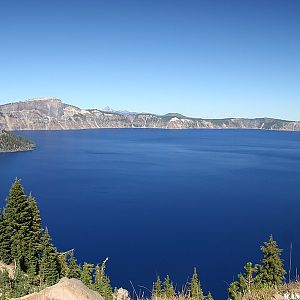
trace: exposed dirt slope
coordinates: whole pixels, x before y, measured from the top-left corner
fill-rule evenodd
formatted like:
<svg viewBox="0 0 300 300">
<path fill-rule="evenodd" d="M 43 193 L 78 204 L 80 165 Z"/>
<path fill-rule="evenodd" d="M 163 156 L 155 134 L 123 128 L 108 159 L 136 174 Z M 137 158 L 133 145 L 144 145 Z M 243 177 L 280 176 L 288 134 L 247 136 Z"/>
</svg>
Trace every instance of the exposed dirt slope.
<svg viewBox="0 0 300 300">
<path fill-rule="evenodd" d="M 104 300 L 104 298 L 97 293 L 98 292 L 93 291 L 87 287 L 80 281 L 75 279 L 71 279 L 63 278 L 57 284 L 47 288 L 38 293 L 31 294 L 20 298 L 12 299 L 13 300 L 59 300 Z"/>
</svg>

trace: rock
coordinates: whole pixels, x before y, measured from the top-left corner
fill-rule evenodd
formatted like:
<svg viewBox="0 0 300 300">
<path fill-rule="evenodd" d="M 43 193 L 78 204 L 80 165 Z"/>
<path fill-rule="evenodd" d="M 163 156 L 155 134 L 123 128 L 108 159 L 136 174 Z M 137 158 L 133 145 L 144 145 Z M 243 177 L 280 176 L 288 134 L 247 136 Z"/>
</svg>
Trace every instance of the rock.
<svg viewBox="0 0 300 300">
<path fill-rule="evenodd" d="M 12 299 L 10 300 L 104 300 L 104 298 L 98 293 L 90 289 L 86 286 L 79 280 L 75 279 L 62 278 L 58 283 L 52 286 L 45 289 L 38 293 L 34 293 L 23 297 Z"/>
<path fill-rule="evenodd" d="M 3 262 L 0 261 L 0 272 L 7 271 L 10 278 L 13 278 L 15 269 L 15 265 L 13 264 L 8 265 L 3 263 Z"/>
<path fill-rule="evenodd" d="M 300 298 L 300 291 L 292 291 L 290 292 L 285 292 L 281 294 L 276 294 L 274 297 L 275 300 L 299 300 Z"/>
<path fill-rule="evenodd" d="M 213 128 L 243 128 L 273 130 L 281 130 L 300 131 L 300 121 L 290 121 L 268 118 L 261 118 L 251 119 L 241 118 L 211 119 L 191 118 L 175 113 L 168 114 L 163 116 L 147 113 L 137 113 L 108 111 L 104 111 L 96 109 L 82 109 L 62 102 L 61 100 L 53 98 L 38 98 L 25 101 L 0 105 L 0 129 L 13 130 L 61 130 L 78 129 L 101 128 L 157 128 L 180 129 Z"/>
<path fill-rule="evenodd" d="M 115 300 L 129 300 L 131 299 L 129 295 L 129 293 L 126 289 L 121 288 L 117 289 L 114 293 L 114 295 L 113 295 Z"/>
</svg>

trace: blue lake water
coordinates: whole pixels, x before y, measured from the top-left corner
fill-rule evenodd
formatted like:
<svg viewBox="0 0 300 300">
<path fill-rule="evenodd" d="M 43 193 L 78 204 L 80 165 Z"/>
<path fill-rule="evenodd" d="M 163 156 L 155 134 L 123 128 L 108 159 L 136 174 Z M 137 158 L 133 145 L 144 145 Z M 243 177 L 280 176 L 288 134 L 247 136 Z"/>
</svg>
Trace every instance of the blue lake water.
<svg viewBox="0 0 300 300">
<path fill-rule="evenodd" d="M 79 261 L 99 262 L 109 256 L 108 271 L 113 285 L 123 286 L 131 290 L 130 279 L 137 290 L 144 290 L 138 286 L 146 286 L 149 290 L 158 273 L 162 276 L 169 274 L 180 289 L 196 266 L 205 292 L 212 291 L 216 299 L 226 299 L 227 282 L 232 281 L 234 275 L 240 272 L 247 261 L 259 262 L 260 256 L 259 246 L 271 233 L 285 251 L 283 256 L 287 263 L 289 244 L 293 241 L 293 275 L 297 266 L 300 270 L 300 133 L 250 130 L 196 130 L 100 129 L 79 131 L 27 132 L 18 133 L 36 142 L 38 148 L 32 152 L 0 154 L 0 197 L 2 204 L 14 177 L 20 177 L 28 194 L 31 190 L 37 199 L 44 223 L 48 228 L 58 249 L 64 251 L 75 248 Z"/>
</svg>

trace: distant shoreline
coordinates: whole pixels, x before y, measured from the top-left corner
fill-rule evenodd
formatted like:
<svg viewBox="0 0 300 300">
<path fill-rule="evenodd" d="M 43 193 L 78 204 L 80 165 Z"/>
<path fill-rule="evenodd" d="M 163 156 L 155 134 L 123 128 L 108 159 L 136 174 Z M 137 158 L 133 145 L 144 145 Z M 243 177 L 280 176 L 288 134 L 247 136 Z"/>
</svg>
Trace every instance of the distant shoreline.
<svg viewBox="0 0 300 300">
<path fill-rule="evenodd" d="M 300 131 L 300 121 L 292 121 L 270 118 L 253 118 L 255 119 L 243 118 L 206 119 L 198 118 L 190 118 L 177 113 L 171 113 L 164 115 L 157 115 L 149 113 L 138 113 L 134 114 L 130 113 L 110 112 L 97 109 L 84 109 L 65 103 L 58 99 L 43 99 L 45 98 L 0 105 L 0 127 L 10 131 L 19 130 L 76 130 L 89 129 L 112 128 L 128 128 L 175 129 L 256 129 L 286 131 Z"/>
<path fill-rule="evenodd" d="M 142 130 L 140 129 L 147 130 L 156 130 L 177 131 L 186 131 L 191 130 L 189 131 L 213 130 L 211 131 L 218 130 L 222 130 L 226 131 L 233 130 L 253 130 L 260 131 L 281 132 L 291 132 L 300 133 L 300 130 L 277 129 L 252 128 L 219 128 L 169 128 L 147 127 L 102 127 L 100 128 L 81 128 L 59 129 L 23 129 L 11 130 L 7 130 L 5 131 L 13 133 L 24 132 L 36 131 L 45 132 L 60 132 L 77 131 L 92 130 L 113 129 L 126 130 L 130 129 L 135 130 Z"/>
</svg>

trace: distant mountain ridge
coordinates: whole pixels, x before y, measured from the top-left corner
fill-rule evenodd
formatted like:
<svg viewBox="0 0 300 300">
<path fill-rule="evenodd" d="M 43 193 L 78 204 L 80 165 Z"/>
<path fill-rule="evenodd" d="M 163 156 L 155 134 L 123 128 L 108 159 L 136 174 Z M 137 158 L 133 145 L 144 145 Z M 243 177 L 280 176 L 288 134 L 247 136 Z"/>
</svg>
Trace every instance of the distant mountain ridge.
<svg viewBox="0 0 300 300">
<path fill-rule="evenodd" d="M 269 118 L 258 118 L 254 119 L 242 118 L 207 119 L 186 117 L 180 114 L 174 113 L 167 114 L 162 116 L 149 113 L 132 113 L 98 110 L 100 109 L 82 109 L 75 106 L 63 103 L 60 99 L 52 98 L 37 98 L 24 101 L 0 105 L 0 129 L 9 130 L 62 130 L 79 129 L 102 128 L 154 128 L 177 129 L 194 129 L 209 128 L 216 129 L 237 128 L 277 130 L 300 131 L 300 121 L 291 121 Z"/>
<path fill-rule="evenodd" d="M 108 106 L 107 106 L 102 109 L 101 110 L 105 112 L 110 112 L 120 114 L 129 115 L 133 115 L 138 114 L 137 112 L 133 112 L 125 110 L 115 110 L 112 108 Z"/>
</svg>

